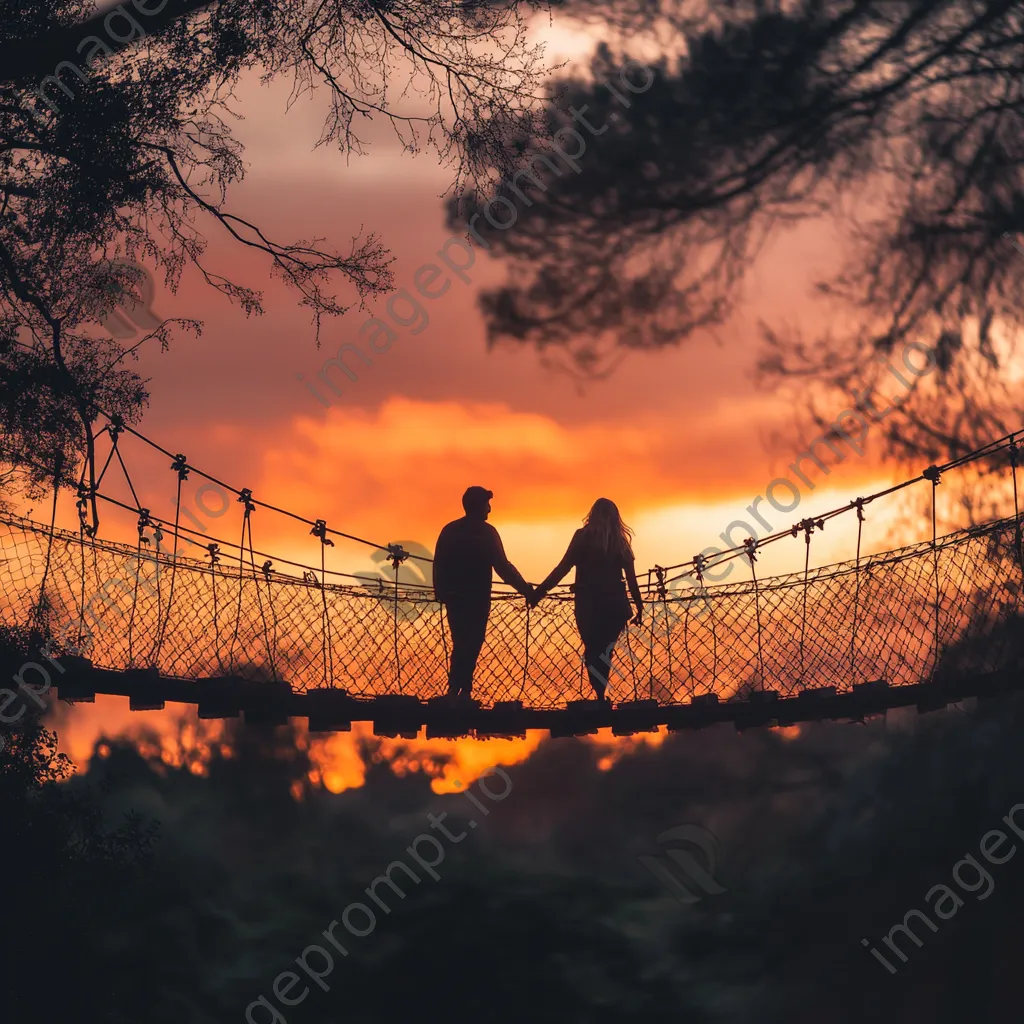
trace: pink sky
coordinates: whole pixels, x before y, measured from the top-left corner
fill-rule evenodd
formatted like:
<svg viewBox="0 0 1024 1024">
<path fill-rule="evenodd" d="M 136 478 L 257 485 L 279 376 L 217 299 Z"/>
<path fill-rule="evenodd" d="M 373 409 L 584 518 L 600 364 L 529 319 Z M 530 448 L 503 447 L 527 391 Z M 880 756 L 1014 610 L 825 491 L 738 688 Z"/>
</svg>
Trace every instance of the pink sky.
<svg viewBox="0 0 1024 1024">
<path fill-rule="evenodd" d="M 510 558 L 534 581 L 549 571 L 595 497 L 610 496 L 637 530 L 638 567 L 682 562 L 711 543 L 792 460 L 798 446 L 766 451 L 761 437 L 793 420 L 793 406 L 755 390 L 750 378 L 758 350 L 757 318 L 799 324 L 811 335 L 823 316 L 807 298 L 813 280 L 835 267 L 839 254 L 831 228 L 818 223 L 780 237 L 764 252 L 748 281 L 741 310 L 717 335 L 706 333 L 669 352 L 632 354 L 608 380 L 583 383 L 545 369 L 535 351 L 507 345 L 488 351 L 476 299 L 479 289 L 504 278 L 501 265 L 480 253 L 468 286 L 456 280 L 446 294 L 428 304 L 429 326 L 416 336 L 407 331 L 368 368 L 354 362 L 360 378 L 326 409 L 295 378 L 300 372 L 310 380 L 344 341 L 366 348 L 356 333 L 367 317 L 384 309 L 386 296 L 325 326 L 319 352 L 307 317 L 287 288 L 269 279 L 266 259 L 231 244 L 210 225 L 209 266 L 265 293 L 266 316 L 251 319 L 189 274 L 176 295 L 159 284 L 154 309 L 161 316 L 199 317 L 206 322 L 202 338 L 180 337 L 166 354 L 145 352 L 140 365 L 153 397 L 141 429 L 161 444 L 236 487 L 250 487 L 257 497 L 375 541 L 418 540 L 431 547 L 442 524 L 462 513 L 458 501 L 465 486 L 478 482 L 496 491 L 492 521 L 502 533 Z M 369 155 L 346 160 L 334 149 L 313 150 L 322 123 L 323 99 L 301 100 L 286 111 L 288 89 L 249 81 L 241 90 L 239 137 L 247 144 L 248 179 L 230 192 L 229 208 L 280 240 L 323 237 L 343 248 L 353 235 L 372 230 L 395 255 L 395 286 L 405 287 L 448 238 L 441 196 L 451 176 L 427 155 L 413 159 L 379 131 Z M 772 512 L 773 527 L 839 505 L 893 479 L 877 459 L 877 448 L 836 468 L 791 518 Z M 319 544 L 302 528 L 260 511 L 253 522 L 256 546 L 309 563 L 319 560 Z M 175 480 L 164 457 L 132 462 L 141 499 L 159 515 L 171 514 Z M 852 556 L 855 522 L 827 532 L 816 552 L 819 563 Z M 110 714 L 110 725 L 125 718 L 107 703 L 77 714 L 82 725 L 74 745 L 78 755 Z M 342 545 L 330 554 L 335 568 L 372 569 L 368 550 Z M 802 566 L 803 544 L 795 541 L 790 551 L 773 551 L 760 572 Z M 134 538 L 133 522 L 106 512 L 107 535 Z M 237 536 L 236 508 L 209 526 L 214 536 Z M 874 547 L 885 540 L 878 519 Z"/>
</svg>

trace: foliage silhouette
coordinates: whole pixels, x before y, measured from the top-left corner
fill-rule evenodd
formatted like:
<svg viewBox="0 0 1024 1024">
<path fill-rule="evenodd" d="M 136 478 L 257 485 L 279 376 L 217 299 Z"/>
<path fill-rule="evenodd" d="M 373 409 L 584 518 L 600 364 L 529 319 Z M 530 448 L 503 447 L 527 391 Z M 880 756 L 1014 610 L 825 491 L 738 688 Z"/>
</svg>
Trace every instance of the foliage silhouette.
<svg viewBox="0 0 1024 1024">
<path fill-rule="evenodd" d="M 135 806 L 163 822 L 152 871 L 104 898 L 111 904 L 76 955 L 91 965 L 91 995 L 110 1020 L 217 1022 L 237 1017 L 354 900 L 427 827 L 426 812 L 446 812 L 445 827 L 467 838 L 447 846 L 437 882 L 424 878 L 336 963 L 328 993 L 316 989 L 285 1018 L 302 1022 L 452 1019 L 626 1022 L 686 1020 L 699 1024 L 817 1024 L 993 1022 L 1014 991 L 1011 965 L 1022 946 L 1016 925 L 1024 900 L 1020 857 L 992 869 L 997 888 L 986 902 L 972 899 L 891 977 L 860 945 L 862 936 L 877 942 L 933 884 L 950 881 L 952 867 L 1015 803 L 1024 801 L 1023 702 L 1015 698 L 994 701 L 970 714 L 898 715 L 896 725 L 818 724 L 789 737 L 761 729 L 739 734 L 728 728 L 668 736 L 658 747 L 641 747 L 598 770 L 611 749 L 598 742 L 546 741 L 523 763 L 507 767 L 514 789 L 474 830 L 467 823 L 477 812 L 461 794 L 434 795 L 423 772 L 392 767 L 416 753 L 367 736 L 357 749 L 366 771 L 363 785 L 334 795 L 321 788 L 304 735 L 290 728 L 268 731 L 186 722 L 178 748 L 168 735 L 102 743 L 84 778 L 101 790 L 108 815 Z M 666 826 L 698 821 L 718 835 L 722 854 L 719 876 L 729 891 L 683 910 L 635 861 Z"/>
<path fill-rule="evenodd" d="M 57 752 L 57 736 L 34 721 L 8 736 L 0 757 L 0 821 L 4 822 L 0 861 L 4 882 L 0 905 L 0 961 L 3 965 L 3 1019 L 11 1024 L 68 1019 L 122 1019 L 116 1012 L 96 1015 L 96 992 L 106 982 L 116 991 L 117 967 L 96 954 L 95 935 L 116 933 L 125 923 L 123 895 L 143 875 L 157 827 L 130 811 L 119 826 L 109 827 L 95 795 L 68 781 L 74 769 L 67 757 Z M 52 971 L 56 963 L 62 982 L 54 984 Z"/>
<path fill-rule="evenodd" d="M 346 251 L 327 247 L 322 239 L 280 242 L 229 209 L 228 190 L 244 176 L 243 149 L 231 132 L 234 91 L 241 77 L 259 68 L 265 80 L 291 75 L 296 96 L 323 84 L 332 103 L 318 144 L 335 144 L 345 155 L 365 151 L 360 127 L 374 116 L 391 124 L 406 151 L 433 148 L 441 162 L 453 167 L 456 191 L 502 162 L 504 124 L 531 119 L 533 95 L 541 79 L 540 48 L 526 41 L 526 18 L 519 4 L 418 0 L 403 5 L 232 0 L 173 0 L 152 23 L 137 15 L 146 37 L 116 44 L 115 33 L 100 29 L 81 0 L 0 0 L 0 81 L 0 461 L 17 467 L 37 493 L 54 481 L 75 485 L 85 455 L 85 484 L 95 484 L 93 448 L 96 406 L 136 423 L 148 397 L 144 382 L 128 366 L 142 344 L 168 345 L 175 328 L 200 330 L 196 320 L 167 321 L 130 347 L 100 336 L 99 327 L 114 295 L 137 301 L 146 279 L 130 261 L 143 261 L 160 272 L 174 291 L 186 266 L 196 266 L 206 283 L 254 314 L 262 312 L 261 294 L 222 275 L 204 260 L 207 227 L 223 230 L 232 242 L 266 256 L 272 273 L 296 291 L 318 333 L 325 317 L 340 317 L 353 303 L 336 292 L 343 285 L 358 302 L 391 288 L 390 258 L 375 234 L 354 239 Z M 44 87 L 48 101 L 39 99 L 40 84 L 72 50 L 78 64 Z"/>
<path fill-rule="evenodd" d="M 799 4 L 737 0 L 711 5 L 674 0 L 606 8 L 589 0 L 566 0 L 565 11 L 616 31 L 632 52 L 658 44 L 664 53 L 653 86 L 625 107 L 607 89 L 625 55 L 599 46 L 589 80 L 567 81 L 564 108 L 576 107 L 602 132 L 588 141 L 584 172 L 546 180 L 512 231 L 500 232 L 479 221 L 483 238 L 507 264 L 508 282 L 482 297 L 492 342 L 504 338 L 552 352 L 565 351 L 584 374 L 607 366 L 609 348 L 658 349 L 723 323 L 735 307 L 750 265 L 766 244 L 794 225 L 831 214 L 846 226 L 843 269 L 817 286 L 836 326 L 811 341 L 777 327 L 764 327 L 768 347 L 760 367 L 768 385 L 826 382 L 829 390 L 811 420 L 828 423 L 857 389 L 885 408 L 889 373 L 875 357 L 900 355 L 908 341 L 934 346 L 940 370 L 884 429 L 889 450 L 918 459 L 963 451 L 1016 425 L 1015 381 L 1006 379 L 1024 324 L 1024 264 L 1004 236 L 1023 231 L 1022 170 L 1024 166 L 1024 21 L 1019 3 L 916 0 L 896 5 L 865 0 L 810 0 Z M 570 119 L 553 113 L 544 135 Z"/>
</svg>

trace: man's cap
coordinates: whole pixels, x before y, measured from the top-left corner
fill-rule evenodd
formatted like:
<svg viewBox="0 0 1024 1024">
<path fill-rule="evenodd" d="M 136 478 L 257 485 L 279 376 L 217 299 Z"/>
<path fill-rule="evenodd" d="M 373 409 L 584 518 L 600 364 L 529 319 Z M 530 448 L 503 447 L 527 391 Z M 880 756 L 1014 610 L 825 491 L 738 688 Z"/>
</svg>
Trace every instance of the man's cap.
<svg viewBox="0 0 1024 1024">
<path fill-rule="evenodd" d="M 492 499 L 494 495 L 492 491 L 480 486 L 469 486 L 465 492 L 462 499 L 464 507 L 475 505 L 481 505 Z"/>
</svg>

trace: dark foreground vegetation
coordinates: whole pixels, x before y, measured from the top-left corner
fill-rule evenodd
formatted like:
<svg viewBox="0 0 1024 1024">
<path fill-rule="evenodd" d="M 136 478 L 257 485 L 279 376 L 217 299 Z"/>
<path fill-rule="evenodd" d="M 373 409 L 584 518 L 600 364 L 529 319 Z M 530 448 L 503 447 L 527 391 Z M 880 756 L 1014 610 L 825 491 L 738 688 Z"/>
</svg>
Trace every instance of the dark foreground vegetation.
<svg viewBox="0 0 1024 1024">
<path fill-rule="evenodd" d="M 438 880 L 412 887 L 365 939 L 353 939 L 329 982 L 284 1015 L 289 1022 L 428 1020 L 604 1022 L 929 1022 L 996 1021 L 1014 998 L 1013 964 L 1023 950 L 1018 920 L 1024 905 L 1024 855 L 988 867 L 994 884 L 984 901 L 954 886 L 952 869 L 982 838 L 1024 795 L 1024 700 L 1011 696 L 973 708 L 852 725 L 816 725 L 792 740 L 777 732 L 718 729 L 675 736 L 598 771 L 599 746 L 571 740 L 547 742 L 525 763 L 508 769 L 514 789 L 463 842 L 449 847 Z M 205 776 L 162 763 L 143 743 L 107 742 L 85 771 L 72 778 L 50 732 L 34 726 L 10 734 L 0 761 L 4 1021 L 242 1022 L 246 1007 L 366 888 L 442 810 L 453 833 L 465 827 L 468 805 L 462 795 L 436 796 L 423 773 L 395 775 L 368 740 L 366 785 L 335 796 L 310 783 L 303 741 L 290 730 L 238 729 L 214 745 Z M 682 907 L 636 861 L 664 828 L 699 823 L 718 836 L 722 858 L 715 875 L 728 891 Z M 923 946 L 901 941 L 909 959 L 891 976 L 860 943 L 865 936 L 874 945 L 940 882 L 958 890 L 964 905 L 934 933 L 918 926 Z"/>
</svg>

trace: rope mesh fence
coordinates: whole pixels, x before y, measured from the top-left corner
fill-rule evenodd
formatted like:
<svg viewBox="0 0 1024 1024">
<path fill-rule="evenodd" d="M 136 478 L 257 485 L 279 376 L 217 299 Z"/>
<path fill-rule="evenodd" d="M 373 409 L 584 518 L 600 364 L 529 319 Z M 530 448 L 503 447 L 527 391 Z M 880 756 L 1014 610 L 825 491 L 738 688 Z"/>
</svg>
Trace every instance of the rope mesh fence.
<svg viewBox="0 0 1024 1024">
<path fill-rule="evenodd" d="M 393 584 L 323 584 L 315 572 L 295 577 L 228 558 L 199 560 L 162 549 L 118 544 L 56 529 L 34 521 L 4 514 L 0 518 L 0 622 L 16 627 L 43 620 L 58 649 L 87 656 L 100 669 L 156 668 L 165 677 L 190 680 L 229 675 L 269 682 L 286 681 L 295 693 L 329 685 L 364 698 L 401 693 L 427 699 L 446 693 L 447 625 L 429 590 Z M 1022 656 L 1020 565 L 1016 516 L 889 552 L 791 574 L 709 586 L 698 592 L 649 591 L 643 626 L 630 626 L 617 645 L 609 693 L 614 700 L 651 699 L 674 705 L 711 692 L 725 699 L 763 689 L 787 694 L 825 685 L 844 693 L 857 683 L 884 678 L 892 687 L 922 682 L 944 671 L 987 672 L 1004 667 Z M 514 699 L 541 710 L 591 695 L 580 668 L 582 653 L 570 594 L 552 595 L 529 614 L 520 597 L 496 593 L 472 692 L 485 706 Z"/>
</svg>

